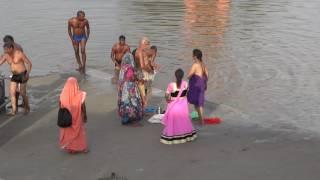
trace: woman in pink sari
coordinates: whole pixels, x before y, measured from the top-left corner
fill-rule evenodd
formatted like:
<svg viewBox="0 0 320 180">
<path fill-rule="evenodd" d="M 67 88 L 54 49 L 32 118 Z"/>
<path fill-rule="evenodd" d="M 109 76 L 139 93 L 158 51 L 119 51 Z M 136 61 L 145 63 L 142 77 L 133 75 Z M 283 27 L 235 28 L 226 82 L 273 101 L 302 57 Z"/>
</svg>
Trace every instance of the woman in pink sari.
<svg viewBox="0 0 320 180">
<path fill-rule="evenodd" d="M 187 142 L 192 141 L 197 137 L 196 132 L 193 127 L 191 120 L 189 116 L 188 102 L 186 97 L 188 89 L 188 83 L 182 80 L 184 73 L 182 69 L 179 69 L 175 71 L 176 81 L 169 84 L 166 92 L 167 108 L 164 116 L 162 120 L 163 125 L 165 126 L 162 133 L 161 137 L 160 142 L 166 144 L 179 144 Z"/>
<path fill-rule="evenodd" d="M 88 149 L 84 124 L 87 121 L 85 104 L 86 92 L 80 90 L 76 77 L 69 77 L 60 95 L 60 107 L 68 109 L 72 116 L 72 126 L 67 128 L 60 128 L 60 148 L 70 153 L 81 153 L 79 152 L 87 153 Z"/>
</svg>

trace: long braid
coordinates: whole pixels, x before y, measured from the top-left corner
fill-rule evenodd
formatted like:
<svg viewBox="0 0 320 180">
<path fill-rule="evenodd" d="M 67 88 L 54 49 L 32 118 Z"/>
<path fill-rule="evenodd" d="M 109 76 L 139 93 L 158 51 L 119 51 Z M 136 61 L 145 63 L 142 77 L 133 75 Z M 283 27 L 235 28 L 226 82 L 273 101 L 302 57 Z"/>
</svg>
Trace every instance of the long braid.
<svg viewBox="0 0 320 180">
<path fill-rule="evenodd" d="M 175 72 L 176 80 L 177 88 L 180 88 L 181 84 L 182 84 L 182 80 L 184 75 L 184 71 L 183 70 L 179 68 L 179 70 L 178 68 Z"/>
</svg>

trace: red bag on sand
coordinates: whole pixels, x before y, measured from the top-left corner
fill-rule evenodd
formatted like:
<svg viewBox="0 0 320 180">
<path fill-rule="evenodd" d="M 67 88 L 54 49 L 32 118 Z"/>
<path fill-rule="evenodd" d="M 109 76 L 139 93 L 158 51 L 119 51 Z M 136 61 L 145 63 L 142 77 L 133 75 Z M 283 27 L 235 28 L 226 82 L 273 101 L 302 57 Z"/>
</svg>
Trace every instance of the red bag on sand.
<svg viewBox="0 0 320 180">
<path fill-rule="evenodd" d="M 223 121 L 221 119 L 217 117 L 212 117 L 214 118 L 205 118 L 204 121 L 205 124 L 219 124 Z"/>
</svg>

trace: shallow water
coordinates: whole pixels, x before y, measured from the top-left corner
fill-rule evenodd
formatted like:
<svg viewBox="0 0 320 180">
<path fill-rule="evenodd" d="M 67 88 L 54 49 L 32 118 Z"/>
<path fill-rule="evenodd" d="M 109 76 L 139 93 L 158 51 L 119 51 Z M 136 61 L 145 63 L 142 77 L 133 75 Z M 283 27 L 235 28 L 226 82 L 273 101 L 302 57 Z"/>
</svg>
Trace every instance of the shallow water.
<svg viewBox="0 0 320 180">
<path fill-rule="evenodd" d="M 318 19 L 319 14 L 320 2 L 316 0 L 303 1 L 299 0 L 203 0 L 107 0 L 86 1 L 82 0 L 57 0 L 53 1 L 45 0 L 9 0 L 2 0 L 0 4 L 0 37 L 11 33 L 23 47 L 34 64 L 33 75 L 44 75 L 59 72 L 75 71 L 75 62 L 72 47 L 67 34 L 67 20 L 79 9 L 84 9 L 91 26 L 91 35 L 87 46 L 88 60 L 88 66 L 94 69 L 102 67 L 112 70 L 113 66 L 109 58 L 110 48 L 120 34 L 126 34 L 128 42 L 132 47 L 136 46 L 140 37 L 145 36 L 150 37 L 152 44 L 158 45 L 159 53 L 158 60 L 162 68 L 156 79 L 155 86 L 164 89 L 163 85 L 173 78 L 173 71 L 180 66 L 187 71 L 192 62 L 191 53 L 193 48 L 203 49 L 205 61 L 210 71 L 210 83 L 207 96 L 210 101 L 224 104 L 246 114 L 250 121 L 271 127 L 297 127 L 309 130 L 319 131 L 320 125 L 320 115 L 318 110 L 320 103 L 319 91 L 320 87 L 319 68 L 320 26 Z M 6 71 L 7 67 L 1 67 L 0 70 Z"/>
</svg>

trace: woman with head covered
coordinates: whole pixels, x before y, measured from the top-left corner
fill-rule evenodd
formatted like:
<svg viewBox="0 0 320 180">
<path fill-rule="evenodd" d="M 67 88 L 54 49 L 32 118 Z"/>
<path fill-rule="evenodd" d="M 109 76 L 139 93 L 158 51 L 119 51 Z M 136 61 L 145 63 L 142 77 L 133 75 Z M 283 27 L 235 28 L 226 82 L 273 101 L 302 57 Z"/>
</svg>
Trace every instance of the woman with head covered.
<svg viewBox="0 0 320 180">
<path fill-rule="evenodd" d="M 81 153 L 79 152 L 88 153 L 88 147 L 86 137 L 85 129 L 84 125 L 87 120 L 85 102 L 86 92 L 80 90 L 76 77 L 69 77 L 60 95 L 60 108 L 65 108 L 71 113 L 72 119 L 72 123 L 71 127 L 61 128 L 60 133 L 60 148 L 70 153 Z"/>
<path fill-rule="evenodd" d="M 142 114 L 143 110 L 142 105 L 142 101 L 137 84 L 135 74 L 135 64 L 134 59 L 131 53 L 127 52 L 124 56 L 122 60 L 120 74 L 119 73 L 118 96 L 118 113 L 121 118 L 122 123 L 123 125 L 128 124 L 133 122 L 135 123 L 139 122 L 142 118 Z"/>
</svg>

